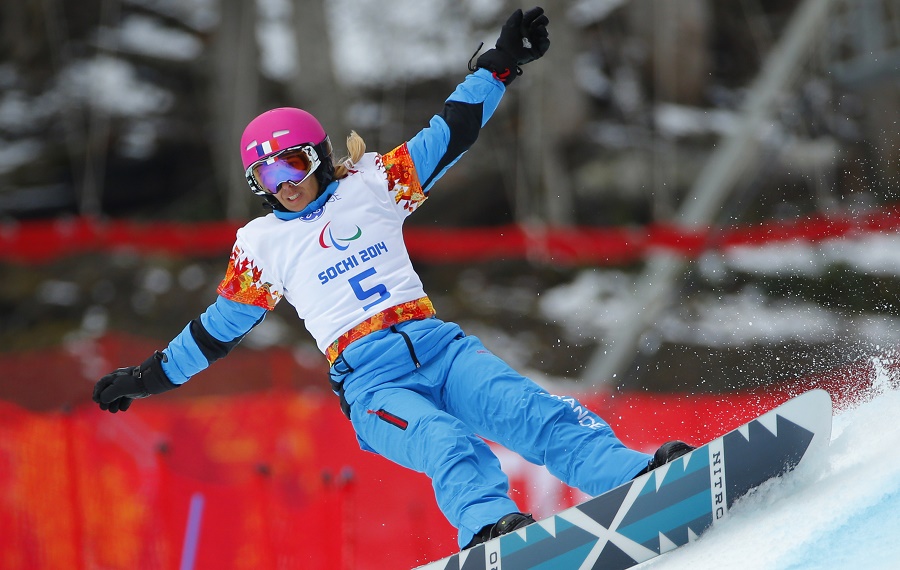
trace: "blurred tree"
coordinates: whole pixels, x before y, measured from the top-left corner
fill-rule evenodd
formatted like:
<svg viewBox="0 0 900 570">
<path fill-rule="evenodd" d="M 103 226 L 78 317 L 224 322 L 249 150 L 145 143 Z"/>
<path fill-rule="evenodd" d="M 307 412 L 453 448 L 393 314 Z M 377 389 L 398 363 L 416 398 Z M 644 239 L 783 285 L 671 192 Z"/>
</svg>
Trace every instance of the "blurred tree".
<svg viewBox="0 0 900 570">
<path fill-rule="evenodd" d="M 325 0 L 297 3 L 294 11 L 293 24 L 297 40 L 297 52 L 294 56 L 297 61 L 296 71 L 288 86 L 292 106 L 301 107 L 316 116 L 328 132 L 334 147 L 335 159 L 339 159 L 345 151 L 343 145 L 344 139 L 349 132 L 346 123 L 346 111 L 348 100 L 343 86 L 337 79 L 341 64 L 333 57 L 328 24 L 326 20 Z"/>
<path fill-rule="evenodd" d="M 40 0 L 24 0 L 17 2 L 0 2 L 0 24 L 2 31 L 0 35 L 0 52 L 6 53 L 13 64 L 17 66 L 24 66 L 33 63 L 46 49 L 44 22 Z"/>
<path fill-rule="evenodd" d="M 111 135 L 110 114 L 104 106 L 88 103 L 85 110 L 87 114 L 86 139 L 83 176 L 80 187 L 77 192 L 77 200 L 79 213 L 84 216 L 97 217 L 101 215 L 101 199 L 106 181 L 106 166 L 109 150 L 109 142 Z M 121 23 L 121 0 L 100 0 L 99 29 L 117 30 Z M 113 55 L 117 52 L 118 44 L 115 34 L 108 34 L 109 39 L 103 47 L 98 47 L 98 51 L 105 50 Z"/>
<path fill-rule="evenodd" d="M 208 126 L 211 133 L 211 149 L 216 178 L 222 197 L 226 203 L 225 212 L 228 219 L 247 219 L 250 215 L 250 209 L 254 196 L 249 192 L 238 159 L 238 146 L 243 129 L 258 111 L 257 106 L 259 95 L 258 47 L 255 35 L 256 19 L 256 3 L 239 0 L 221 0 L 219 27 L 215 29 L 212 51 L 214 77 L 210 81 L 211 90 L 212 124 Z"/>
<path fill-rule="evenodd" d="M 654 110 L 661 102 L 703 107 L 706 102 L 706 91 L 709 87 L 709 73 L 711 66 L 709 45 L 712 16 L 709 0 L 682 0 L 676 3 L 663 0 L 636 0 L 627 7 L 629 21 L 635 34 L 648 49 L 646 56 L 643 83 L 648 86 L 650 99 Z M 657 131 L 653 140 L 651 172 L 652 182 L 649 189 L 654 218 L 662 220 L 671 219 L 677 207 L 677 185 L 673 182 L 682 178 L 678 171 L 680 163 L 678 145 L 665 139 Z"/>
<path fill-rule="evenodd" d="M 576 83 L 576 64 L 580 37 L 573 23 L 567 16 L 568 1 L 561 0 L 548 0 L 542 4 L 550 18 L 551 48 L 542 60 L 528 66 L 520 84 L 514 85 L 520 99 L 519 166 L 518 184 L 530 197 L 525 208 L 517 208 L 520 222 L 538 221 L 553 226 L 573 225 L 575 210 L 572 177 L 568 167 L 567 149 L 579 136 L 588 117 L 587 95 Z M 521 198 L 523 191 L 516 193 Z"/>
</svg>

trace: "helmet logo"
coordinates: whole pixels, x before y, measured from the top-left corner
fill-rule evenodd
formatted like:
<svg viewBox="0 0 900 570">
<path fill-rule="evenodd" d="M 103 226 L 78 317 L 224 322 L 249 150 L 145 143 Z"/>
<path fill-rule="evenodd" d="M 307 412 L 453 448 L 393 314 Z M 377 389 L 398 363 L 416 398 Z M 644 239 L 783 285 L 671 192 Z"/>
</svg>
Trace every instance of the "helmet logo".
<svg viewBox="0 0 900 570">
<path fill-rule="evenodd" d="M 280 130 L 272 133 L 272 138 L 261 143 L 254 139 L 247 145 L 246 150 L 248 151 L 255 148 L 258 157 L 262 157 L 273 152 L 280 150 L 280 146 L 277 140 L 278 137 L 289 134 L 290 130 Z"/>
</svg>

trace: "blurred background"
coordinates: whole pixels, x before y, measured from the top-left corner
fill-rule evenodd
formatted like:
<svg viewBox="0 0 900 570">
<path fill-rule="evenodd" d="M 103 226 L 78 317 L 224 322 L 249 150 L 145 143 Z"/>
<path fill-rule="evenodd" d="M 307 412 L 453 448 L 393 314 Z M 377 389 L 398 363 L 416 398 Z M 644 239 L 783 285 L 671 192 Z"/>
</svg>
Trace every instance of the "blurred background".
<svg viewBox="0 0 900 570">
<path fill-rule="evenodd" d="M 239 545 L 238 536 L 280 536 L 273 528 L 241 532 L 223 521 L 284 520 L 251 497 L 298 508 L 333 509 L 342 492 L 384 494 L 403 474 L 362 481 L 356 461 L 366 462 L 330 398 L 324 361 L 291 307 L 283 302 L 229 357 L 172 394 L 139 404 L 125 416 L 101 416 L 88 402 L 93 381 L 112 368 L 140 363 L 213 302 L 237 228 L 266 211 L 246 187 L 236 147 L 248 120 L 272 106 L 298 106 L 313 112 L 326 127 L 339 155 L 350 129 L 360 132 L 371 150 L 385 152 L 412 137 L 442 106 L 481 41 L 490 48 L 514 4 L 507 1 L 241 0 L 1 0 L 0 7 L 0 297 L 0 434 L 0 484 L 11 540 L 0 549 L 0 567 L 69 567 L 213 567 L 209 543 Z M 895 0 L 547 0 L 552 47 L 543 60 L 526 66 L 475 146 L 435 187 L 429 200 L 406 224 L 410 252 L 441 318 L 457 322 L 518 369 L 554 391 L 580 393 L 603 412 L 617 395 L 634 413 L 607 418 L 637 445 L 657 445 L 641 407 L 689 397 L 700 407 L 673 408 L 693 415 L 720 405 L 720 416 L 695 429 L 674 417 L 651 428 L 707 439 L 756 409 L 746 405 L 795 382 L 828 381 L 846 391 L 864 381 L 873 363 L 885 363 L 900 340 L 900 205 L 896 196 L 900 103 L 900 3 Z M 114 508 L 90 491 L 114 486 L 135 536 L 163 526 L 169 534 L 150 545 L 120 544 L 113 554 L 94 540 Z M 213 497 L 243 497 L 258 510 L 221 513 L 224 531 L 202 542 L 202 513 Z M 434 548 L 393 562 L 408 566 L 453 551 L 450 528 L 434 513 L 434 528 L 415 530 Z M 274 549 L 252 544 L 239 556 L 228 550 L 229 567 L 292 567 Z M 321 564 L 367 567 L 337 539 Z M 425 480 L 402 512 L 415 519 L 434 506 Z M 403 518 L 385 537 L 407 536 L 414 524 Z M 62 529 L 67 547 L 48 545 L 49 533 Z M 524 489 L 523 502 L 545 495 Z M 256 413 L 281 421 L 253 422 Z M 57 507 L 70 516 L 46 518 Z"/>
</svg>

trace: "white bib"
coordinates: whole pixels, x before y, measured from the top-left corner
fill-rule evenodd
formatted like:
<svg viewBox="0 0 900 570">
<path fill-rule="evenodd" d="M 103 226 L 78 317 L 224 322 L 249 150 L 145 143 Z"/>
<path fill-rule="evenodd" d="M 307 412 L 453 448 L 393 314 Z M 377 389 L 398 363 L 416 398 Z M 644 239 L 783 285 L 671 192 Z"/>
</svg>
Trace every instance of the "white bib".
<svg viewBox="0 0 900 570">
<path fill-rule="evenodd" d="M 425 297 L 423 286 L 411 263 L 403 240 L 402 222 L 425 199 L 405 144 L 385 156 L 369 152 L 355 165 L 351 174 L 340 181 L 337 189 L 323 207 L 306 216 L 285 221 L 272 214 L 253 220 L 238 231 L 227 274 L 219 288 L 219 294 L 232 300 L 271 309 L 283 297 L 295 308 L 322 352 L 342 334 L 371 317 L 392 306 Z"/>
</svg>

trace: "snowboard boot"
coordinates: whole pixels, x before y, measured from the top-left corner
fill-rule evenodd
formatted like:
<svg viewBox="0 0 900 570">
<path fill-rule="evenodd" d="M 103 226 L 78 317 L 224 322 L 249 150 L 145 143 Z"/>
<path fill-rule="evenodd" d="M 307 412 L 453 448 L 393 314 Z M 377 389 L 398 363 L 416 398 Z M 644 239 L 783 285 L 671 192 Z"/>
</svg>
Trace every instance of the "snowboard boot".
<svg viewBox="0 0 900 570">
<path fill-rule="evenodd" d="M 634 478 L 636 478 L 694 450 L 696 448 L 676 439 L 675 441 L 670 441 L 662 445 L 654 454 L 648 463 L 647 466 L 637 473 Z"/>
<path fill-rule="evenodd" d="M 536 521 L 530 514 L 515 512 L 506 515 L 500 519 L 497 523 L 483 527 L 462 550 L 468 549 L 487 541 L 526 526 Z"/>
</svg>

